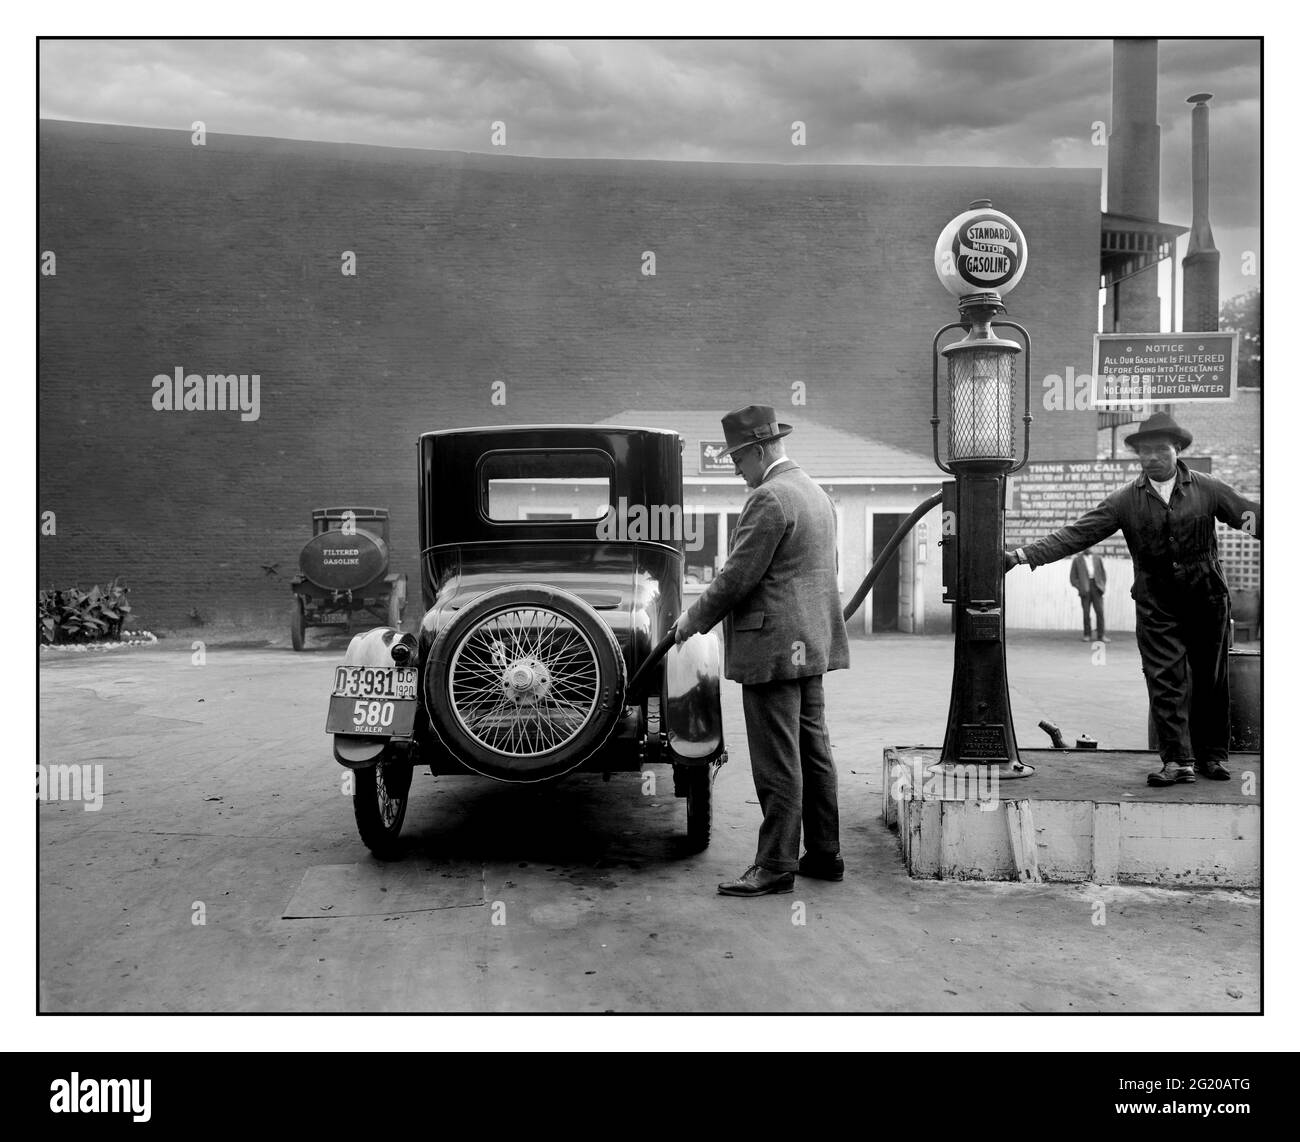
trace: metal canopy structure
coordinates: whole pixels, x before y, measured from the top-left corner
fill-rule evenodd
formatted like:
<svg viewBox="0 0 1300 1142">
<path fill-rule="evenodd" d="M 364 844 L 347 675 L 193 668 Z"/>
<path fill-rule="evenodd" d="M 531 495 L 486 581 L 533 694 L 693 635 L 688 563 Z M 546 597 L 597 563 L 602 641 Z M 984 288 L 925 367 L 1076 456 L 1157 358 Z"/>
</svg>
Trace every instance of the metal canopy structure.
<svg viewBox="0 0 1300 1142">
<path fill-rule="evenodd" d="M 1106 289 L 1155 265 L 1160 261 L 1174 256 L 1177 238 L 1188 232 L 1188 228 L 1158 221 L 1113 213 L 1103 212 L 1101 216 L 1100 250 L 1101 254 L 1101 274 L 1100 287 Z"/>
</svg>

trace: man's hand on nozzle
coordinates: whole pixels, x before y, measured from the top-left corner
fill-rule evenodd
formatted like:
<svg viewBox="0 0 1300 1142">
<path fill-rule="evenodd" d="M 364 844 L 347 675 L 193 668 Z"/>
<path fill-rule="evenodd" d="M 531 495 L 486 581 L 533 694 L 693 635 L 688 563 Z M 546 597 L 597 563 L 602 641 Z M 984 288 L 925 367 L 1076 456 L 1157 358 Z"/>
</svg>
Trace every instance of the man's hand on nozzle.
<svg viewBox="0 0 1300 1142">
<path fill-rule="evenodd" d="M 1013 551 L 1008 551 L 1004 550 L 1004 574 L 1017 565 L 1019 561 Z"/>
<path fill-rule="evenodd" d="M 679 645 L 683 642 L 698 632 L 689 619 L 689 612 L 683 612 L 677 621 L 675 627 L 675 644 Z"/>
</svg>

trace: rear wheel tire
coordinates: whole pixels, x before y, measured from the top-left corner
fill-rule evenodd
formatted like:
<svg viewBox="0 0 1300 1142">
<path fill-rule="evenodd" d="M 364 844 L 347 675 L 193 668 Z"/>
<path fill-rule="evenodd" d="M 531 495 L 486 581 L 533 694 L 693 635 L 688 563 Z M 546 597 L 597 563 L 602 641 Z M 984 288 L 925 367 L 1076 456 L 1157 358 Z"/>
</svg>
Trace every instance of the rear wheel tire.
<svg viewBox="0 0 1300 1142">
<path fill-rule="evenodd" d="M 376 765 L 354 771 L 353 812 L 361 839 L 374 855 L 382 860 L 398 859 L 401 855 L 398 842 L 408 803 L 411 778 L 411 766 L 394 763 L 377 763 Z"/>
<path fill-rule="evenodd" d="M 425 697 L 432 724 L 441 741 L 458 760 L 477 773 L 507 781 L 532 782 L 557 777 L 578 767 L 602 747 L 618 722 L 627 672 L 619 645 L 606 622 L 581 599 L 557 588 L 524 584 L 486 592 L 463 607 L 441 631 L 430 650 L 424 677 Z"/>
<path fill-rule="evenodd" d="M 713 764 L 689 768 L 685 774 L 687 790 L 687 843 L 690 851 L 697 852 L 706 849 L 710 844 L 712 809 L 712 787 L 716 769 Z"/>
<path fill-rule="evenodd" d="M 306 627 L 303 600 L 295 595 L 293 600 L 290 619 L 291 644 L 294 651 L 300 651 L 304 650 Z"/>
</svg>

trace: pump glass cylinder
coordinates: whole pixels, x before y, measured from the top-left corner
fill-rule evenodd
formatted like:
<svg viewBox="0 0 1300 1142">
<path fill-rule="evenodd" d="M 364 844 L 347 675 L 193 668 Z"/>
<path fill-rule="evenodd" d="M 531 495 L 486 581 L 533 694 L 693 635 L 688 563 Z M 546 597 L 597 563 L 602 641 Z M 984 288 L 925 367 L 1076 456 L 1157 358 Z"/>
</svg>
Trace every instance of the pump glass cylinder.
<svg viewBox="0 0 1300 1142">
<path fill-rule="evenodd" d="M 949 444 L 949 461 L 985 459 L 1015 459 L 1013 430 L 1013 390 L 1014 352 L 1000 347 L 968 347 L 960 344 L 947 349 L 950 395 Z"/>
</svg>

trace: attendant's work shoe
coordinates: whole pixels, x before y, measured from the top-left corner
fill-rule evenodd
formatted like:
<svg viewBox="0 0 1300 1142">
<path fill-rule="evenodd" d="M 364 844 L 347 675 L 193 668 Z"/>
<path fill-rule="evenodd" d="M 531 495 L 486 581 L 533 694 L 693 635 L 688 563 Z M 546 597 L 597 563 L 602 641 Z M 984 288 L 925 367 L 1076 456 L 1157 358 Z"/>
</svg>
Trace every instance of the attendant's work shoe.
<svg viewBox="0 0 1300 1142">
<path fill-rule="evenodd" d="M 799 861 L 799 875 L 832 881 L 842 881 L 844 874 L 844 861 L 836 854 L 806 853 Z"/>
<path fill-rule="evenodd" d="M 1196 762 L 1194 768 L 1195 773 L 1213 780 L 1225 781 L 1230 779 L 1231 775 L 1221 763 L 1212 760 L 1208 762 Z"/>
<path fill-rule="evenodd" d="M 735 880 L 718 884 L 718 892 L 723 895 L 740 896 L 754 896 L 773 893 L 784 893 L 793 891 L 795 876 L 793 872 L 781 873 L 773 872 L 754 864 L 740 877 Z"/>
<path fill-rule="evenodd" d="M 1177 783 L 1191 783 L 1195 782 L 1194 770 L 1192 765 L 1178 765 L 1166 762 L 1159 771 L 1148 774 L 1147 781 L 1149 785 L 1158 786 L 1168 786 Z"/>
</svg>

